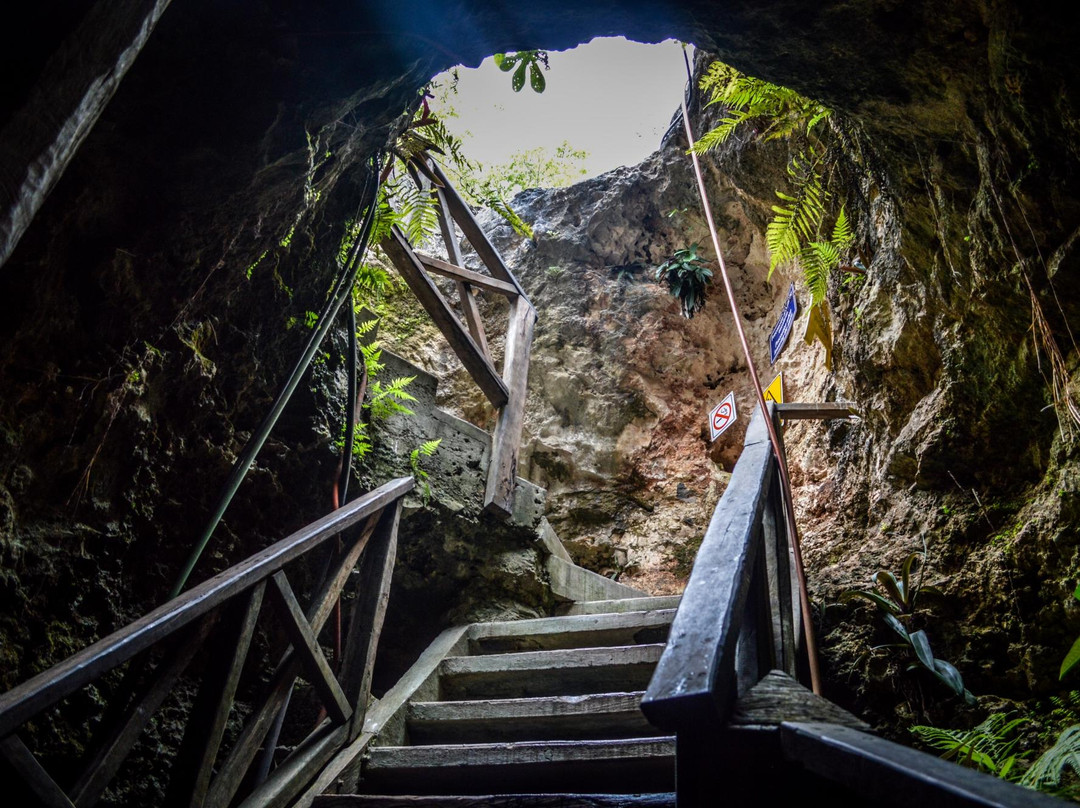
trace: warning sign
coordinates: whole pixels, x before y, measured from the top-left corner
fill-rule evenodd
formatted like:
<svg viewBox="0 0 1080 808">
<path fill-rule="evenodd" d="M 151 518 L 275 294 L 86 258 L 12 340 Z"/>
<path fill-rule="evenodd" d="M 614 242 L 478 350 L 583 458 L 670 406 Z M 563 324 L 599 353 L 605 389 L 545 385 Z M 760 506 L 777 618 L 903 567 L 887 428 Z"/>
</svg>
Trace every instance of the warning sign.
<svg viewBox="0 0 1080 808">
<path fill-rule="evenodd" d="M 779 373 L 765 390 L 763 396 L 766 402 L 771 401 L 780 404 L 784 402 L 782 373 Z"/>
<path fill-rule="evenodd" d="M 711 440 L 715 441 L 737 418 L 734 391 L 727 395 L 723 401 L 710 412 L 709 421 Z"/>
</svg>

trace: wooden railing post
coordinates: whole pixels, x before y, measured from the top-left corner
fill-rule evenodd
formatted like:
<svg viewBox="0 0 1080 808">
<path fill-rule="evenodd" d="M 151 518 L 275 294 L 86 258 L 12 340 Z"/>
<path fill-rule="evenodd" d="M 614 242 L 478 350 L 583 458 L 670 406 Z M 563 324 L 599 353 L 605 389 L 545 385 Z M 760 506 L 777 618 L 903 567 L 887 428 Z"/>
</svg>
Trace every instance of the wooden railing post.
<svg viewBox="0 0 1080 808">
<path fill-rule="evenodd" d="M 385 509 L 376 527 L 372 543 L 362 562 L 357 597 L 350 620 L 340 676 L 346 696 L 354 710 L 347 737 L 350 742 L 362 732 L 370 694 L 375 658 L 388 603 L 390 588 L 396 556 L 398 526 L 401 512 L 401 500 Z"/>
</svg>

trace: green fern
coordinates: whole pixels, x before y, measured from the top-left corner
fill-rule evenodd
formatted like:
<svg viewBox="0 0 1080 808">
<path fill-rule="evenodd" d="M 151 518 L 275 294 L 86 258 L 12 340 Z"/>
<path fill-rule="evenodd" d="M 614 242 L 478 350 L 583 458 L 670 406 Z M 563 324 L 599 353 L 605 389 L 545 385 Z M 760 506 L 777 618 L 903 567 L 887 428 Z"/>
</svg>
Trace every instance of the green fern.
<svg viewBox="0 0 1080 808">
<path fill-rule="evenodd" d="M 947 760 L 954 760 L 961 765 L 981 770 L 1011 780 L 1015 764 L 1022 755 L 1012 753 L 1020 738 L 1011 736 L 1017 727 L 1025 723 L 1027 718 L 1012 718 L 1007 714 L 993 714 L 972 730 L 955 730 L 926 726 L 915 726 L 910 729 L 924 744 L 943 753 L 941 757 Z"/>
<path fill-rule="evenodd" d="M 431 490 L 428 482 L 429 473 L 421 467 L 420 462 L 421 457 L 429 457 L 433 455 L 441 443 L 442 438 L 425 441 L 410 453 L 410 466 L 415 479 L 420 484 L 423 503 L 426 507 L 431 495 Z"/>
<path fill-rule="evenodd" d="M 413 415 L 415 413 L 401 402 L 415 402 L 416 398 L 404 389 L 415 380 L 415 376 L 395 378 L 385 385 L 378 380 L 372 381 L 369 388 L 372 399 L 368 405 L 372 421 L 381 420 L 395 414 Z"/>
<path fill-rule="evenodd" d="M 1041 755 L 1023 775 L 1018 782 L 1022 785 L 1044 791 L 1056 792 L 1062 785 L 1062 776 L 1068 768 L 1075 774 L 1080 774 L 1080 725 L 1074 725 L 1064 730 L 1053 746 Z"/>
</svg>

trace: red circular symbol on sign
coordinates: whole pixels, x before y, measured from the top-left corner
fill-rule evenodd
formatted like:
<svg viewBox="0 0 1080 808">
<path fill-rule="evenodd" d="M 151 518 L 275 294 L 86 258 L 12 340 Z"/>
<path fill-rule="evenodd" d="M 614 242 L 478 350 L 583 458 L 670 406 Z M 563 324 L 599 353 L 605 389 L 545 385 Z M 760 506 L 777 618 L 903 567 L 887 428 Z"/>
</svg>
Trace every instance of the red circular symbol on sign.
<svg viewBox="0 0 1080 808">
<path fill-rule="evenodd" d="M 713 414 L 713 428 L 718 431 L 722 431 L 727 425 L 731 419 L 732 415 L 732 408 L 730 403 L 724 401 Z"/>
</svg>

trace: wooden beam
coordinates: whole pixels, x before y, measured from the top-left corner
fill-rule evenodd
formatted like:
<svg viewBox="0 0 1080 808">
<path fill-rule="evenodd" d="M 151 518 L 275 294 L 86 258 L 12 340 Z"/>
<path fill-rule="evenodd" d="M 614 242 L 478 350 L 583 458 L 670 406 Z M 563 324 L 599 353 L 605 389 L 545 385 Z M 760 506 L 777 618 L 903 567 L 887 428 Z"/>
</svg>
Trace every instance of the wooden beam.
<svg viewBox="0 0 1080 808">
<path fill-rule="evenodd" d="M 118 631 L 106 637 L 0 696 L 0 737 L 10 734 L 33 716 L 194 620 L 204 615 L 235 595 L 249 588 L 289 562 L 398 499 L 414 487 L 413 477 L 405 477 L 389 482 L 186 592 Z"/>
<path fill-rule="evenodd" d="M 485 510 L 506 519 L 512 512 L 517 466 L 526 402 L 531 345 L 536 318 L 536 312 L 523 296 L 512 301 L 504 356 L 504 380 L 509 391 L 509 401 L 500 411 L 494 433 L 485 491 Z"/>
<path fill-rule="evenodd" d="M 216 621 L 217 615 L 211 614 L 204 618 L 187 637 L 181 637 L 166 654 L 147 682 L 135 696 L 126 712 L 126 718 L 110 729 L 106 738 L 95 738 L 92 748 L 96 750 L 71 791 L 71 798 L 76 808 L 88 808 L 96 803 L 125 760 L 149 721 L 171 691 L 177 680 L 187 667 L 193 655 L 205 640 Z"/>
<path fill-rule="evenodd" d="M 380 245 L 445 337 L 457 356 L 495 408 L 502 408 L 508 400 L 507 388 L 483 353 L 457 318 L 438 289 L 427 275 L 404 235 L 394 226 L 391 236 L 385 240 Z"/>
<path fill-rule="evenodd" d="M 257 786 L 236 808 L 285 808 L 293 803 L 294 799 L 319 773 L 344 744 L 348 729 L 347 725 L 333 726 L 325 722 L 294 747 L 292 753 L 274 769 L 267 780 Z"/>
<path fill-rule="evenodd" d="M 266 587 L 265 580 L 223 607 L 228 611 L 213 641 L 213 655 L 204 674 L 198 695 L 190 713 L 179 753 L 172 767 L 166 805 L 198 807 L 204 804 L 216 759 L 261 608 Z"/>
<path fill-rule="evenodd" d="M 489 277 L 465 268 L 422 253 L 417 252 L 416 254 L 422 265 L 429 271 L 456 280 L 466 282 L 483 289 L 501 294 L 511 299 L 518 297 L 518 291 L 512 284 Z"/>
<path fill-rule="evenodd" d="M 281 615 L 285 630 L 325 707 L 335 724 L 343 724 L 351 717 L 352 709 L 329 665 L 315 635 L 307 621 L 283 571 L 279 571 L 271 577 L 271 598 Z"/>
<path fill-rule="evenodd" d="M 850 789 L 860 803 L 901 806 L 922 805 L 946 808 L 1002 808 L 1051 808 L 1062 805 L 1058 798 L 1019 786 L 997 777 L 960 766 L 952 762 L 851 728 L 825 723 L 785 723 L 779 727 L 784 757 L 800 764 L 810 772 Z"/>
<path fill-rule="evenodd" d="M 823 402 L 819 403 L 782 403 L 776 405 L 777 412 L 782 419 L 789 420 L 814 420 L 847 419 L 854 417 L 859 417 L 857 412 L 853 409 L 852 405 L 835 402 Z"/>
<path fill-rule="evenodd" d="M 349 703 L 355 706 L 348 736 L 348 742 L 355 740 L 362 732 L 369 698 L 377 649 L 385 617 L 396 556 L 397 537 L 401 508 L 400 502 L 395 506 L 384 510 L 376 531 L 375 541 L 363 561 L 357 597 L 349 624 L 348 635 L 341 671 L 341 678 Z"/>
<path fill-rule="evenodd" d="M 483 323 L 469 284 L 458 279 L 457 286 L 460 302 L 471 335 L 483 353 L 488 362 L 492 361 Z M 433 191 L 438 203 L 437 211 L 443 240 L 451 264 L 457 267 L 464 267 L 464 263 L 457 239 L 454 224 L 447 211 L 447 203 L 441 191 L 436 187 Z"/>
<path fill-rule="evenodd" d="M 101 114 L 148 39 L 171 0 L 97 0 L 89 9 L 80 23 L 51 56 L 25 105 L 17 111 L 0 133 L 0 218 L 0 265 L 4 264 Z"/>
<path fill-rule="evenodd" d="M 433 173 L 444 186 L 441 190 L 451 215 L 461 228 L 466 238 L 481 260 L 496 278 L 514 285 L 522 299 L 531 304 L 525 292 L 508 268 L 496 249 L 490 242 L 474 216 L 468 205 L 449 181 L 439 165 L 433 159 L 430 163 Z"/>
<path fill-rule="evenodd" d="M 74 808 L 73 804 L 62 789 L 45 770 L 37 759 L 16 734 L 0 739 L 0 754 L 21 777 L 45 808 Z"/>
</svg>

